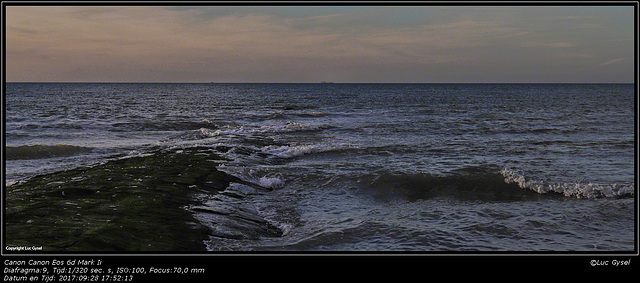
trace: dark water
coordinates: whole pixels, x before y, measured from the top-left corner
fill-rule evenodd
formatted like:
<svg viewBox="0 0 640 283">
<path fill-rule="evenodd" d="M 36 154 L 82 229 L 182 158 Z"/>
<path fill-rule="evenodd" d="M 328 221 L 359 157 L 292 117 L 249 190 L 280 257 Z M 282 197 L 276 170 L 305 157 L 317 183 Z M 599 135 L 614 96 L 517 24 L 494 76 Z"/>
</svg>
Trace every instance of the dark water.
<svg viewBox="0 0 640 283">
<path fill-rule="evenodd" d="M 206 242 L 209 251 L 630 251 L 634 249 L 635 173 L 635 86 L 622 84 L 66 84 L 28 84 L 6 83 L 5 106 L 5 182 L 8 186 L 37 175 L 133 156 L 141 156 L 159 148 L 208 147 L 229 159 L 217 169 L 273 190 L 267 193 L 251 195 L 244 204 L 284 231 L 282 236 L 234 240 L 212 236 Z M 202 215 L 194 214 L 196 219 L 206 222 Z"/>
</svg>

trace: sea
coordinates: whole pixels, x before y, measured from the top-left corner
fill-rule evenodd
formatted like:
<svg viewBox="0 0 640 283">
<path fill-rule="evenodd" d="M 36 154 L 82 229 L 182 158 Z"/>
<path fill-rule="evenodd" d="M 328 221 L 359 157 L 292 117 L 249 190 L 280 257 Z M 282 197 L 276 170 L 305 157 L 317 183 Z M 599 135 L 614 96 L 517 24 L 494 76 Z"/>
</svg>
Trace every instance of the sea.
<svg viewBox="0 0 640 283">
<path fill-rule="evenodd" d="M 270 190 L 244 197 L 245 205 L 282 232 L 278 237 L 223 238 L 212 235 L 203 241 L 208 251 L 311 252 L 633 252 L 636 246 L 636 86 L 632 84 L 413 84 L 347 83 L 6 83 L 4 101 L 4 167 L 5 189 L 26 182 L 31 178 L 80 167 L 97 166 L 111 160 L 146 156 L 161 149 L 205 148 L 223 157 L 216 169 Z"/>
</svg>

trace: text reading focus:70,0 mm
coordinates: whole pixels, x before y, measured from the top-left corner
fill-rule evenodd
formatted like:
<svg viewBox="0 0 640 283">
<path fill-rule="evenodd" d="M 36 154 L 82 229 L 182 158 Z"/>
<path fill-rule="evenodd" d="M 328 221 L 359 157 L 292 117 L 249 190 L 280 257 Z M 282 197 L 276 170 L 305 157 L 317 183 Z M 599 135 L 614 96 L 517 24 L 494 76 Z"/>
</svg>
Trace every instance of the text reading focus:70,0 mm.
<svg viewBox="0 0 640 283">
<path fill-rule="evenodd" d="M 158 274 L 200 274 L 205 273 L 205 269 L 203 268 L 194 268 L 182 267 L 164 268 L 160 268 L 150 267 L 149 269 L 149 273 Z"/>
</svg>

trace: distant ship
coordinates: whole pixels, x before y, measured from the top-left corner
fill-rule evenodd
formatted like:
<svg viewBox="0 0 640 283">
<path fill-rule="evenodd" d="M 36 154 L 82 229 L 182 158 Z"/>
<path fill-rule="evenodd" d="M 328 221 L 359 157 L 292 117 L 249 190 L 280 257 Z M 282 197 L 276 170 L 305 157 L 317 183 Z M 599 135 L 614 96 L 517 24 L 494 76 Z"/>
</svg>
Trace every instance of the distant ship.
<svg viewBox="0 0 640 283">
<path fill-rule="evenodd" d="M 333 82 L 322 81 L 319 83 L 324 84 L 332 84 Z"/>
</svg>

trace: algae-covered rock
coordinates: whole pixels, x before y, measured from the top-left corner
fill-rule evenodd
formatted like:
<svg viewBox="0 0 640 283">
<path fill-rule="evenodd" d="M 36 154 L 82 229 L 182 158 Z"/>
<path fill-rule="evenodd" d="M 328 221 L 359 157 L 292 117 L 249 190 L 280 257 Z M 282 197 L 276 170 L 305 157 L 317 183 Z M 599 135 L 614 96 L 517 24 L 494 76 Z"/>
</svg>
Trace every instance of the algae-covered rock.
<svg viewBox="0 0 640 283">
<path fill-rule="evenodd" d="M 239 179 L 217 170 L 218 161 L 223 160 L 208 148 L 192 148 L 180 150 L 160 150 L 148 155 L 115 160 L 96 166 L 79 168 L 35 177 L 23 183 L 7 187 L 5 215 L 6 246 L 41 246 L 43 252 L 52 251 L 201 251 L 205 249 L 203 241 L 216 234 L 214 230 L 224 228 L 202 225 L 186 207 L 196 207 L 201 204 L 194 195 L 210 194 L 215 195 L 229 187 L 229 183 L 247 183 Z M 277 236 L 278 232 L 270 224 L 243 214 L 229 213 L 224 223 L 236 223 L 235 215 L 240 215 L 242 221 L 250 220 L 257 230 L 269 231 L 268 236 Z"/>
</svg>

